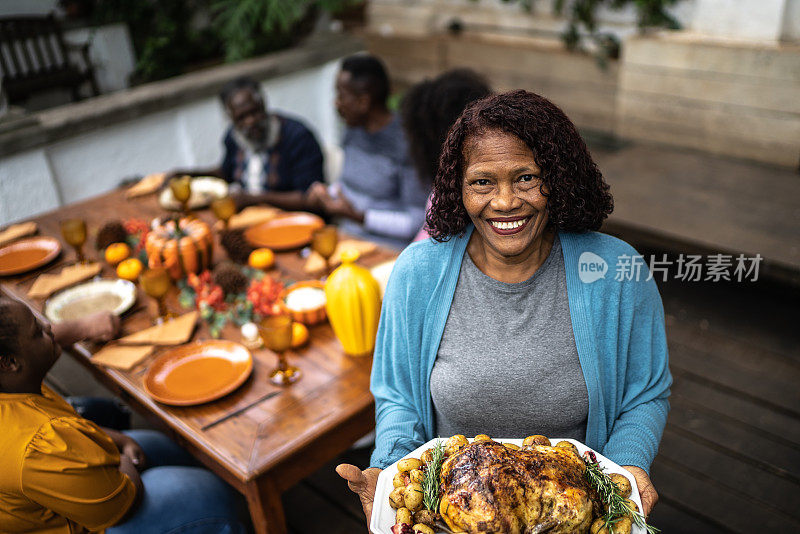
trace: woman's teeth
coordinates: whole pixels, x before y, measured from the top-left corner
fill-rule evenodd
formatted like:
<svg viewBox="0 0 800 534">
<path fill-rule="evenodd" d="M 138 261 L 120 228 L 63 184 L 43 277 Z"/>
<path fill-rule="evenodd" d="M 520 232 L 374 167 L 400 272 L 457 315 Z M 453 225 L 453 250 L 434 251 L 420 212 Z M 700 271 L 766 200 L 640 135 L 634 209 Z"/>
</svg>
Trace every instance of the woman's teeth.
<svg viewBox="0 0 800 534">
<path fill-rule="evenodd" d="M 509 222 L 500 222 L 490 221 L 490 224 L 496 228 L 501 229 L 512 229 L 520 227 L 528 221 L 528 218 L 518 220 Z"/>
</svg>

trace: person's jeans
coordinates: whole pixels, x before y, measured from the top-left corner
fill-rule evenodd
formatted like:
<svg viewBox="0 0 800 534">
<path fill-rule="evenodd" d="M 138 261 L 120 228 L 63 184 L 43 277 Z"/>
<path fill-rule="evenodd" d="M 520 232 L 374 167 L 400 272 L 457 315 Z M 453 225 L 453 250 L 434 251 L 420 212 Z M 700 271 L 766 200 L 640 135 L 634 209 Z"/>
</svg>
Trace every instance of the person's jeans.
<svg viewBox="0 0 800 534">
<path fill-rule="evenodd" d="M 208 470 L 199 467 L 192 457 L 163 434 L 150 430 L 133 430 L 124 432 L 138 442 L 145 453 L 147 464 L 141 476 L 145 491 L 137 509 L 126 521 L 108 529 L 106 534 L 245 534 L 246 530 L 240 519 L 241 497 L 229 486 Z"/>
<path fill-rule="evenodd" d="M 107 534 L 244 534 L 246 530 L 241 521 L 239 510 L 244 508 L 241 496 L 210 471 L 201 468 L 194 458 L 162 433 L 151 430 L 124 430 L 126 434 L 135 440 L 145 452 L 146 464 L 141 476 L 145 491 L 137 509 L 124 522 L 107 529 Z M 85 397 L 69 397 L 68 401 L 80 415 L 101 426 L 122 430 L 129 428 L 130 412 L 122 405 L 112 399 Z"/>
</svg>

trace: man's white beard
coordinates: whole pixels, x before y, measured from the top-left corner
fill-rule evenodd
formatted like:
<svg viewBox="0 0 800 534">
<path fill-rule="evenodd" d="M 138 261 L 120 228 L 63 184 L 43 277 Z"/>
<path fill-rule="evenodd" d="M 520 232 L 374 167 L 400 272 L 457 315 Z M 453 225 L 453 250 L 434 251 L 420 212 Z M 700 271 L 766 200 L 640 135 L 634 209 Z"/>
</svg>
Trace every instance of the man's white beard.
<svg viewBox="0 0 800 534">
<path fill-rule="evenodd" d="M 270 127 L 271 120 L 271 115 L 266 117 L 263 124 L 265 133 L 265 139 L 258 143 L 251 140 L 242 132 L 238 129 L 234 127 L 233 130 L 233 136 L 235 141 L 240 147 L 244 148 L 247 153 L 254 153 L 263 152 L 267 150 L 271 136 Z"/>
</svg>

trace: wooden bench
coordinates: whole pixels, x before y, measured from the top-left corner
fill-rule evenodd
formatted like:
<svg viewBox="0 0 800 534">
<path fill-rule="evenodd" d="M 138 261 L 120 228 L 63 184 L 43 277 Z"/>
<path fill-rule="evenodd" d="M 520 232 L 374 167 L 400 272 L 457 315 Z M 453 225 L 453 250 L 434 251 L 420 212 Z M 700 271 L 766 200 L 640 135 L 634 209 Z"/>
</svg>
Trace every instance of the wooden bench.
<svg viewBox="0 0 800 534">
<path fill-rule="evenodd" d="M 55 88 L 70 88 L 73 100 L 81 100 L 81 87 L 88 82 L 93 97 L 99 94 L 93 68 L 88 55 L 89 44 L 75 45 L 65 42 L 62 29 L 56 18 L 52 14 L 47 16 L 0 17 L 0 75 L 2 79 L 2 88 L 11 104 L 26 100 L 32 93 Z M 69 53 L 74 51 L 78 51 L 84 64 L 82 68 L 75 64 Z"/>
</svg>

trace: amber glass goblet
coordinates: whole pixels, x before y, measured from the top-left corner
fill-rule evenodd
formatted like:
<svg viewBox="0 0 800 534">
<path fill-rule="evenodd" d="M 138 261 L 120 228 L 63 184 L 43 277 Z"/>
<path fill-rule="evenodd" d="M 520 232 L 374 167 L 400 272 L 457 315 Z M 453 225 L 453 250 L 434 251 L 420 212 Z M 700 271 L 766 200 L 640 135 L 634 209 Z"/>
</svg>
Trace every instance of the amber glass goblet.
<svg viewBox="0 0 800 534">
<path fill-rule="evenodd" d="M 177 201 L 181 203 L 181 208 L 185 217 L 190 215 L 188 204 L 191 194 L 191 177 L 185 174 L 184 176 L 172 178 L 169 183 L 169 186 L 173 196 Z"/>
<path fill-rule="evenodd" d="M 274 315 L 265 317 L 258 324 L 258 329 L 265 346 L 277 354 L 278 358 L 278 366 L 270 374 L 270 380 L 277 385 L 287 385 L 295 382 L 301 378 L 302 373 L 297 367 L 288 365 L 285 353 L 291 346 L 292 336 L 292 319 L 290 315 Z"/>
<path fill-rule="evenodd" d="M 325 259 L 325 276 L 329 275 L 331 270 L 330 259 L 333 255 L 336 249 L 338 242 L 338 234 L 336 226 L 328 225 L 313 231 L 311 245 L 312 249 Z"/>
<path fill-rule="evenodd" d="M 211 204 L 211 208 L 215 216 L 222 221 L 225 229 L 227 229 L 229 220 L 236 212 L 236 205 L 234 200 L 229 196 L 214 199 Z"/>
<path fill-rule="evenodd" d="M 87 238 L 87 228 L 84 219 L 75 218 L 61 221 L 60 226 L 62 235 L 66 242 L 75 249 L 79 263 L 83 264 L 87 263 L 86 259 L 82 251 L 82 247 Z"/>
<path fill-rule="evenodd" d="M 166 270 L 162 268 L 152 268 L 144 271 L 139 278 L 140 285 L 145 293 L 156 300 L 158 304 L 158 316 L 154 322 L 159 325 L 175 316 L 168 310 L 165 302 L 165 297 L 169 290 L 172 284 L 171 278 Z"/>
</svg>

